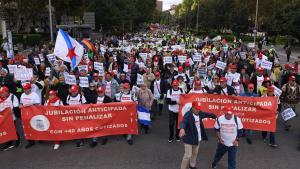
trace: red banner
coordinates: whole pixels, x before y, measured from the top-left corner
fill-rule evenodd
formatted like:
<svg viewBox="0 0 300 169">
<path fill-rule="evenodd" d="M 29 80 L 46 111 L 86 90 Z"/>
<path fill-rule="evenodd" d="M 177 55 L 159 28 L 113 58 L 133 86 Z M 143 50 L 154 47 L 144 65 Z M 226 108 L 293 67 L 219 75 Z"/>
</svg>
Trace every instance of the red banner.
<svg viewBox="0 0 300 169">
<path fill-rule="evenodd" d="M 17 140 L 17 138 L 15 126 L 13 120 L 12 112 L 10 108 L 7 108 L 1 112 L 0 113 L 0 143 L 4 143 L 13 140 Z"/>
<path fill-rule="evenodd" d="M 22 120 L 26 139 L 33 140 L 71 140 L 75 139 L 88 138 L 111 135 L 130 134 L 138 134 L 137 118 L 136 103 L 117 103 L 95 104 L 75 106 L 36 106 L 24 107 L 21 109 L 22 113 Z"/>
<path fill-rule="evenodd" d="M 257 130 L 262 131 L 269 131 L 276 132 L 276 123 L 277 101 L 277 97 L 250 97 L 232 96 L 209 94 L 186 94 L 181 96 L 180 101 L 179 113 L 178 118 L 180 124 L 185 113 L 190 110 L 193 101 L 197 101 L 201 103 L 202 111 L 216 114 L 219 118 L 223 113 L 222 109 L 225 107 L 232 106 L 234 114 L 241 118 L 243 124 L 245 129 Z M 213 128 L 215 121 L 210 119 L 205 119 L 204 123 L 205 127 L 209 128 Z"/>
</svg>

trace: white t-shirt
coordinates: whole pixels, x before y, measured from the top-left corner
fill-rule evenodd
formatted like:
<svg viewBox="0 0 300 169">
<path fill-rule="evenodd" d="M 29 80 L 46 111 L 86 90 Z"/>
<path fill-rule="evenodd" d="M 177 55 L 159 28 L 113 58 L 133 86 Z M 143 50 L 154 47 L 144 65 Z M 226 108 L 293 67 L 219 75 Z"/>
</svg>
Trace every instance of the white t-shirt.
<svg viewBox="0 0 300 169">
<path fill-rule="evenodd" d="M 188 94 L 195 93 L 199 94 L 203 93 L 207 93 L 207 91 L 203 88 L 199 89 L 201 90 L 195 90 L 194 88 L 188 92 L 190 93 Z"/>
<path fill-rule="evenodd" d="M 111 82 L 107 82 L 105 88 L 105 95 L 110 96 L 111 96 L 112 92 L 111 94 L 112 91 L 111 90 L 111 85 L 112 83 Z"/>
<path fill-rule="evenodd" d="M 10 95 L 7 99 L 0 103 L 0 111 L 1 113 L 4 109 L 8 108 L 12 108 L 10 109 L 13 110 L 14 107 L 19 107 L 19 103 L 18 98 L 14 95 L 10 94 Z M 13 116 L 13 119 L 16 120 L 16 118 L 13 112 L 12 111 Z M 14 97 L 13 99 L 13 103 L 12 101 L 12 97 Z"/>
<path fill-rule="evenodd" d="M 40 99 L 40 104 L 42 100 L 42 92 L 43 88 L 41 89 L 40 90 L 36 84 L 32 84 L 32 88 L 31 91 L 36 93 L 39 97 Z M 37 81 L 39 82 L 36 82 L 40 84 L 44 87 L 44 82 Z"/>
<path fill-rule="evenodd" d="M 228 72 L 230 73 L 226 73 L 225 77 L 227 80 L 227 85 L 231 86 L 233 81 L 234 82 L 236 83 L 240 81 L 240 73 L 235 72 L 235 73 Z"/>
<path fill-rule="evenodd" d="M 104 96 L 100 97 L 99 95 L 97 98 L 97 104 L 102 104 L 104 99 Z"/>
<path fill-rule="evenodd" d="M 220 134 L 221 138 L 224 142 L 224 146 L 225 145 L 229 147 L 234 145 L 231 143 L 233 143 L 237 136 L 237 126 L 233 115 L 232 118 L 229 120 L 228 121 L 225 117 L 225 115 L 223 115 L 218 118 L 218 119 L 220 126 L 218 125 L 217 120 L 214 125 L 214 126 L 216 129 L 220 129 Z M 238 128 L 239 130 L 243 128 L 243 123 L 242 125 L 241 120 L 238 116 L 237 118 Z"/>
<path fill-rule="evenodd" d="M 60 100 L 55 101 L 57 102 L 51 103 L 50 102 L 50 106 L 63 106 L 63 102 Z M 47 100 L 44 105 L 49 105 L 49 100 Z"/>
<path fill-rule="evenodd" d="M 31 92 L 31 93 L 27 95 L 28 94 L 23 93 L 21 96 L 20 100 L 20 104 L 25 106 L 28 105 L 37 104 L 41 104 L 41 102 L 40 98 L 35 92 Z"/>
<path fill-rule="evenodd" d="M 154 83 L 154 87 L 153 85 L 154 89 L 153 88 L 154 92 L 153 95 L 155 100 L 158 100 L 160 97 L 160 91 L 161 93 L 160 86 L 161 80 L 157 80 L 159 81 L 155 80 Z"/>
<path fill-rule="evenodd" d="M 200 121 L 199 114 L 198 116 L 193 114 L 193 116 L 195 120 L 195 125 L 197 129 L 198 135 L 198 141 L 200 142 L 202 139 L 201 134 Z"/>
<path fill-rule="evenodd" d="M 84 96 L 79 94 L 75 95 L 77 96 L 70 96 L 70 94 L 67 98 L 67 104 L 70 105 L 78 105 L 86 103 L 86 100 Z M 80 102 L 80 98 L 81 96 L 81 100 Z"/>
<path fill-rule="evenodd" d="M 228 95 L 227 87 L 223 89 L 221 89 L 221 95 Z"/>
<path fill-rule="evenodd" d="M 264 76 L 257 76 L 257 92 L 258 92 L 260 87 L 261 87 L 264 80 Z"/>
<path fill-rule="evenodd" d="M 180 88 L 176 91 L 173 90 L 173 88 L 171 89 L 169 89 L 167 93 L 167 96 L 166 97 L 171 99 L 171 101 L 175 101 L 178 102 L 180 98 L 180 95 L 185 93 L 184 92 L 181 88 L 180 90 Z M 169 110 L 175 113 L 178 113 L 179 111 L 179 105 L 177 104 L 173 105 L 168 105 Z M 172 95 L 170 91 L 172 90 L 172 91 Z M 181 91 L 182 90 L 182 93 Z"/>
</svg>

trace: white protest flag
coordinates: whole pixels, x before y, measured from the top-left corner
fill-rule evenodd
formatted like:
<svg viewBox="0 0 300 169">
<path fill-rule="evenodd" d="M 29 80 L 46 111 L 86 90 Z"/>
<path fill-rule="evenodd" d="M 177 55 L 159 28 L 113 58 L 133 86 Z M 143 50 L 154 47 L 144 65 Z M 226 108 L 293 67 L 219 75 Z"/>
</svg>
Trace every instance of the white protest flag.
<svg viewBox="0 0 300 169">
<path fill-rule="evenodd" d="M 72 68 L 74 71 L 74 69 L 80 62 L 83 56 L 84 52 L 84 47 L 74 39 L 61 29 L 59 29 L 57 35 L 54 51 L 54 54 L 58 57 L 64 61 L 71 63 Z"/>
</svg>

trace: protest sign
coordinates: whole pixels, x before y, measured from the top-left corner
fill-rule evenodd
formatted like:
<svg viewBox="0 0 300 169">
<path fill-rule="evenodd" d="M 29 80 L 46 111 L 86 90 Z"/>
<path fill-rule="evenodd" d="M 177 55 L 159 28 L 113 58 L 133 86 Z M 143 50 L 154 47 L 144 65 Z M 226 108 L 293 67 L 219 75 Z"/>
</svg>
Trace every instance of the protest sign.
<svg viewBox="0 0 300 169">
<path fill-rule="evenodd" d="M 242 60 L 246 59 L 246 52 L 240 52 L 241 59 L 244 59 Z"/>
<path fill-rule="evenodd" d="M 49 62 L 53 63 L 57 60 L 55 55 L 53 54 L 50 54 L 46 55 L 48 59 Z"/>
<path fill-rule="evenodd" d="M 167 56 L 163 57 L 164 66 L 166 64 L 171 64 L 172 62 L 172 57 L 170 56 Z"/>
<path fill-rule="evenodd" d="M 40 59 L 38 57 L 34 57 L 34 61 L 36 65 L 40 65 Z"/>
<path fill-rule="evenodd" d="M 139 57 L 140 55 L 145 63 L 147 58 L 147 53 L 139 53 Z"/>
<path fill-rule="evenodd" d="M 99 73 L 99 74 L 103 76 L 104 74 L 104 70 L 103 63 L 95 62 L 94 62 L 94 69 L 98 71 Z"/>
<path fill-rule="evenodd" d="M 37 57 L 39 57 L 41 62 L 44 62 L 45 60 L 45 59 L 42 53 L 37 55 L 39 56 Z"/>
<path fill-rule="evenodd" d="M 216 67 L 222 70 L 224 70 L 226 67 L 226 63 L 218 60 L 216 64 Z"/>
<path fill-rule="evenodd" d="M 272 62 L 265 60 L 264 59 L 261 63 L 261 67 L 265 69 L 270 70 L 272 69 Z"/>
<path fill-rule="evenodd" d="M 252 97 L 230 96 L 225 95 L 205 94 L 186 94 L 182 96 L 181 94 L 178 120 L 180 124 L 184 115 L 191 107 L 193 101 L 197 101 L 201 104 L 202 112 L 208 112 L 213 113 L 218 116 L 224 115 L 224 107 L 232 107 L 234 115 L 240 117 L 245 129 L 257 130 L 262 131 L 267 131 L 276 132 L 276 121 L 277 103 L 277 99 L 274 97 Z M 205 119 L 204 122 L 205 127 L 209 128 L 213 128 L 215 121 L 210 119 Z"/>
<path fill-rule="evenodd" d="M 203 76 L 201 77 L 206 77 L 207 73 L 206 68 L 204 67 L 202 67 L 198 69 L 198 73 L 200 77 Z"/>
<path fill-rule="evenodd" d="M 128 71 L 128 65 L 126 64 L 124 64 L 123 71 L 127 73 Z"/>
<path fill-rule="evenodd" d="M 3 143 L 13 140 L 17 140 L 17 138 L 15 126 L 13 120 L 11 109 L 12 108 L 6 108 L 0 112 L 0 144 Z"/>
<path fill-rule="evenodd" d="M 211 65 L 207 66 L 207 69 L 210 70 L 214 68 L 215 66 L 215 64 L 209 64 Z"/>
<path fill-rule="evenodd" d="M 22 68 L 19 68 L 15 69 L 15 71 L 14 76 L 16 80 L 24 81 L 29 80 L 31 80 L 33 76 L 33 69 L 31 68 L 24 68 L 26 69 Z"/>
<path fill-rule="evenodd" d="M 75 75 L 69 75 L 69 74 L 65 76 L 65 80 L 66 84 L 72 85 L 76 85 L 77 83 L 76 84 L 76 79 Z"/>
<path fill-rule="evenodd" d="M 281 114 L 284 121 L 287 121 L 295 117 L 296 115 L 292 108 L 288 108 L 284 110 Z"/>
<path fill-rule="evenodd" d="M 88 65 L 82 65 L 78 66 L 79 73 L 81 70 L 86 70 L 84 71 L 88 72 Z"/>
<path fill-rule="evenodd" d="M 248 43 L 248 47 L 251 48 L 255 48 L 255 43 Z"/>
<path fill-rule="evenodd" d="M 110 135 L 133 134 L 138 134 L 137 115 L 136 104 L 132 102 L 121 102 L 117 103 L 95 104 L 90 104 L 71 106 L 30 106 L 21 108 L 22 114 L 22 122 L 26 140 L 55 140 L 59 141 L 64 140 L 71 140 L 76 139 L 91 138 Z"/>
<path fill-rule="evenodd" d="M 203 56 L 199 53 L 195 53 L 193 56 L 193 61 L 196 62 L 200 62 L 201 60 L 201 56 Z"/>
<path fill-rule="evenodd" d="M 274 95 L 278 97 L 280 97 L 281 93 L 282 95 L 282 90 L 275 86 L 276 85 L 271 85 L 274 87 Z"/>
<path fill-rule="evenodd" d="M 45 73 L 46 74 L 44 75 L 49 77 L 50 76 L 51 68 L 50 67 L 46 67 Z"/>
<path fill-rule="evenodd" d="M 79 86 L 82 87 L 89 87 L 89 84 L 88 77 L 79 77 Z"/>
<path fill-rule="evenodd" d="M 144 84 L 144 82 L 143 75 L 139 74 L 137 74 L 137 84 L 139 85 L 140 84 Z"/>
<path fill-rule="evenodd" d="M 7 65 L 8 69 L 9 69 L 9 73 L 12 74 L 14 74 L 16 69 L 17 69 L 17 65 Z"/>
<path fill-rule="evenodd" d="M 187 57 L 182 55 L 180 55 L 179 57 L 178 55 L 178 60 L 180 63 L 184 63 L 186 61 Z"/>
</svg>

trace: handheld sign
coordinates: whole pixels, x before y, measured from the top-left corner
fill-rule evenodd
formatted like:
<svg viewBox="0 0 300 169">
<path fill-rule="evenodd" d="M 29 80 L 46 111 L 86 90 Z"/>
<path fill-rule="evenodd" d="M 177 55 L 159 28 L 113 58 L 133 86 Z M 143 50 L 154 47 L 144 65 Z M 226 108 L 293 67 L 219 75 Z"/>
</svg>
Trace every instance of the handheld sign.
<svg viewBox="0 0 300 169">
<path fill-rule="evenodd" d="M 80 83 L 79 81 L 79 86 L 82 87 L 89 87 L 89 84 L 88 77 L 79 77 Z"/>
<path fill-rule="evenodd" d="M 128 66 L 129 65 L 125 64 L 124 65 L 123 71 L 127 73 L 128 71 Z"/>
<path fill-rule="evenodd" d="M 281 93 L 282 95 L 282 90 L 277 87 L 273 85 L 274 89 L 274 94 L 275 96 L 280 97 Z"/>
<path fill-rule="evenodd" d="M 34 57 L 34 61 L 36 65 L 40 65 L 40 59 L 38 57 Z"/>
<path fill-rule="evenodd" d="M 167 57 L 163 57 L 164 66 L 166 64 L 171 64 L 172 62 L 172 57 L 170 56 L 165 56 Z"/>
<path fill-rule="evenodd" d="M 218 60 L 216 64 L 216 67 L 222 70 L 224 70 L 226 66 L 226 63 Z"/>
<path fill-rule="evenodd" d="M 295 117 L 296 115 L 292 108 L 288 108 L 284 110 L 281 114 L 284 121 L 287 121 Z"/>
<path fill-rule="evenodd" d="M 66 84 L 72 85 L 76 85 L 77 83 L 76 84 L 76 79 L 75 75 L 67 75 L 66 77 L 65 75 L 65 80 Z"/>
<path fill-rule="evenodd" d="M 88 66 L 86 65 L 82 65 L 78 66 L 79 73 L 81 70 L 86 70 L 84 71 L 88 72 Z"/>
<path fill-rule="evenodd" d="M 15 68 L 15 72 L 14 75 L 16 80 L 24 81 L 29 80 L 31 80 L 33 76 L 33 69 L 31 68 L 24 68 L 26 69 L 21 68 L 17 68 L 16 70 Z"/>
<path fill-rule="evenodd" d="M 183 56 L 178 56 L 178 60 L 180 63 L 184 63 L 186 61 L 187 57 L 182 55 Z"/>
<path fill-rule="evenodd" d="M 55 55 L 53 54 L 48 54 L 47 57 L 49 62 L 53 63 L 57 60 Z"/>
<path fill-rule="evenodd" d="M 139 74 L 137 74 L 137 83 L 138 85 L 143 84 L 144 84 L 144 82 L 143 75 Z"/>
<path fill-rule="evenodd" d="M 50 76 L 51 68 L 50 67 L 46 67 L 45 73 L 46 74 L 44 75 L 49 77 Z"/>
<path fill-rule="evenodd" d="M 199 53 L 195 53 L 193 56 L 193 61 L 196 62 L 200 62 L 201 60 L 201 54 Z"/>
<path fill-rule="evenodd" d="M 140 55 L 141 57 L 145 63 L 147 58 L 147 53 L 139 53 L 139 57 Z"/>
<path fill-rule="evenodd" d="M 39 57 L 41 62 L 44 62 L 45 60 L 45 59 L 42 53 L 37 55 L 39 56 L 37 57 Z"/>
<path fill-rule="evenodd" d="M 97 70 L 98 71 L 100 75 L 104 75 L 104 70 L 103 63 L 95 62 L 94 61 L 94 66 L 95 70 Z"/>
<path fill-rule="evenodd" d="M 14 74 L 16 69 L 17 69 L 17 65 L 7 65 L 8 69 L 9 69 L 9 73 L 12 74 Z"/>
<path fill-rule="evenodd" d="M 265 69 L 270 70 L 272 69 L 272 62 L 265 60 L 263 60 L 261 64 L 261 67 Z"/>
</svg>

